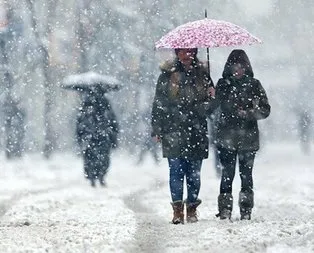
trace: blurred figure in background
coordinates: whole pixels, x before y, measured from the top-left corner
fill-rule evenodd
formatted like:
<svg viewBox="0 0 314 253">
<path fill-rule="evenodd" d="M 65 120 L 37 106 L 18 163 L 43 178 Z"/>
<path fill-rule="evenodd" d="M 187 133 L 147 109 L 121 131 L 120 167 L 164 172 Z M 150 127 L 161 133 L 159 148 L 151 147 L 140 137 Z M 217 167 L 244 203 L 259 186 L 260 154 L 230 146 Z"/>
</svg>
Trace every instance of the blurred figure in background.
<svg viewBox="0 0 314 253">
<path fill-rule="evenodd" d="M 310 154 L 311 148 L 311 139 L 312 123 L 312 119 L 311 115 L 309 111 L 304 109 L 300 111 L 298 116 L 299 118 L 298 126 L 299 132 L 300 143 L 301 147 L 301 151 L 305 154 Z"/>
<path fill-rule="evenodd" d="M 159 143 L 155 142 L 151 137 L 151 124 L 150 118 L 151 114 L 151 110 L 147 110 L 141 117 L 140 122 L 139 120 L 138 133 L 139 137 L 138 138 L 140 151 L 137 163 L 137 165 L 139 165 L 143 162 L 146 155 L 151 154 L 156 165 L 158 165 L 159 164 L 161 159 L 159 153 L 160 150 Z"/>
<path fill-rule="evenodd" d="M 222 219 L 230 219 L 233 207 L 233 203 L 232 186 L 235 174 L 235 169 L 238 158 L 239 164 L 239 172 L 241 180 L 241 190 L 239 194 L 239 204 L 241 219 L 251 220 L 251 212 L 254 205 L 253 178 L 252 172 L 256 153 L 259 149 L 259 132 L 257 120 L 266 119 L 270 113 L 270 107 L 266 93 L 259 80 L 255 79 L 250 61 L 244 50 L 233 50 L 226 61 L 222 77 L 218 82 L 216 88 L 216 102 L 220 112 L 217 124 L 216 145 L 218 149 L 218 153 L 222 168 L 222 173 L 220 187 L 220 193 L 218 197 L 218 207 L 219 213 L 216 215 Z"/>
<path fill-rule="evenodd" d="M 112 149 L 117 147 L 117 139 L 119 128 L 116 118 L 116 116 L 108 100 L 105 96 L 105 92 L 100 86 L 96 89 L 90 90 L 90 92 L 82 92 L 82 104 L 79 115 L 77 119 L 77 126 L 76 130 L 78 142 L 81 148 L 84 164 L 85 177 L 91 181 L 91 186 L 95 187 L 96 180 L 99 180 L 101 186 L 106 186 L 105 178 L 110 165 L 110 156 Z"/>
</svg>

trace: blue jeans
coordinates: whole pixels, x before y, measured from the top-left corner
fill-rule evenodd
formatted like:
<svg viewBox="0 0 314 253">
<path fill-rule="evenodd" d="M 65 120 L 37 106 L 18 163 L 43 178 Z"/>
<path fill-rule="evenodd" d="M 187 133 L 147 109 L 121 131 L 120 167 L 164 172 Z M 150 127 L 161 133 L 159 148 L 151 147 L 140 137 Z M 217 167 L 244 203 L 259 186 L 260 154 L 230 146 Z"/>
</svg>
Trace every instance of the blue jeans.
<svg viewBox="0 0 314 253">
<path fill-rule="evenodd" d="M 168 158 L 168 160 L 170 171 L 170 181 L 169 181 L 172 200 L 174 202 L 183 200 L 184 183 L 184 179 L 186 176 L 187 194 L 187 203 L 195 203 L 198 197 L 199 192 L 201 184 L 200 175 L 202 160 L 191 160 L 180 158 Z"/>
</svg>

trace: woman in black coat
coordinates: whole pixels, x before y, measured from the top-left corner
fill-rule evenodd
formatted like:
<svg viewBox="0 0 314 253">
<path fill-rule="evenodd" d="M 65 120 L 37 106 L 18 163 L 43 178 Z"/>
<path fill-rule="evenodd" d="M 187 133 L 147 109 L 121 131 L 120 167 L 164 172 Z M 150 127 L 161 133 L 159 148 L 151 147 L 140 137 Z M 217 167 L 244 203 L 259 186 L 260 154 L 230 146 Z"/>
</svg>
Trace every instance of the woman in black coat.
<svg viewBox="0 0 314 253">
<path fill-rule="evenodd" d="M 239 160 L 239 169 L 241 181 L 241 190 L 239 196 L 239 203 L 241 219 L 251 219 L 251 211 L 254 205 L 254 199 L 252 171 L 256 152 L 259 150 L 259 133 L 257 121 L 268 117 L 270 113 L 270 107 L 266 93 L 259 80 L 255 79 L 249 59 L 244 50 L 233 50 L 230 54 L 225 65 L 222 77 L 218 82 L 216 88 L 216 101 L 219 107 L 220 113 L 218 117 L 216 137 L 216 145 L 219 153 L 219 157 L 222 167 L 222 172 L 220 188 L 220 193 L 218 197 L 218 205 L 219 213 L 216 215 L 222 219 L 230 219 L 233 206 L 232 185 L 235 174 L 236 161 Z"/>
<path fill-rule="evenodd" d="M 80 145 L 83 155 L 85 176 L 90 180 L 93 187 L 95 186 L 95 181 L 98 180 L 102 186 L 105 186 L 105 179 L 110 163 L 110 156 L 112 148 L 117 145 L 118 125 L 115 114 L 109 102 L 104 93 L 100 88 L 86 93 L 84 93 L 82 105 L 77 121 L 77 127 L 76 131 L 79 145 Z"/>
<path fill-rule="evenodd" d="M 192 49 L 175 49 L 176 57 L 173 61 L 165 63 L 161 68 L 161 73 L 158 80 L 152 111 L 152 135 L 156 140 L 161 141 L 162 145 L 163 157 L 168 158 L 169 170 L 169 181 L 172 201 L 173 213 L 172 223 L 177 224 L 184 223 L 184 204 L 186 204 L 186 218 L 187 222 L 198 222 L 196 209 L 201 204 L 201 200 L 198 199 L 201 183 L 200 177 L 202 161 L 208 157 L 208 146 L 207 111 L 211 98 L 211 92 L 213 92 L 213 86 L 206 67 L 197 59 L 197 48 Z M 184 184 L 184 180 L 186 182 L 187 192 L 187 200 L 183 201 Z"/>
</svg>

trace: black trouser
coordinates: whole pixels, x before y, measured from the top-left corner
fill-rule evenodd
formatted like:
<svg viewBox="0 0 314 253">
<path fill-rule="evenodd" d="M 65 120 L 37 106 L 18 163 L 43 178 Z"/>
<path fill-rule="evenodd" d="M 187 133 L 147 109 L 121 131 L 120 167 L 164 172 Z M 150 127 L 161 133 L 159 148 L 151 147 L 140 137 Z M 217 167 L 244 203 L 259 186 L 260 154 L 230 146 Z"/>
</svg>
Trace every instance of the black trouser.
<svg viewBox="0 0 314 253">
<path fill-rule="evenodd" d="M 84 164 L 84 168 L 85 174 L 88 179 L 93 180 L 97 178 L 101 180 L 106 176 L 110 163 L 110 155 L 108 151 L 98 150 L 96 148 L 92 149 L 86 149 L 83 153 Z"/>
<path fill-rule="evenodd" d="M 236 151 L 222 148 L 218 148 L 219 157 L 222 168 L 222 172 L 220 188 L 220 193 L 232 193 L 232 185 L 235 174 L 236 162 L 238 156 L 239 164 L 239 172 L 241 180 L 241 191 L 246 192 L 252 192 L 253 188 L 253 183 L 252 172 L 256 151 Z"/>
<path fill-rule="evenodd" d="M 220 179 L 222 172 L 222 167 L 220 162 L 218 149 L 214 146 L 213 148 L 214 156 L 214 164 L 217 177 L 219 177 Z"/>
</svg>

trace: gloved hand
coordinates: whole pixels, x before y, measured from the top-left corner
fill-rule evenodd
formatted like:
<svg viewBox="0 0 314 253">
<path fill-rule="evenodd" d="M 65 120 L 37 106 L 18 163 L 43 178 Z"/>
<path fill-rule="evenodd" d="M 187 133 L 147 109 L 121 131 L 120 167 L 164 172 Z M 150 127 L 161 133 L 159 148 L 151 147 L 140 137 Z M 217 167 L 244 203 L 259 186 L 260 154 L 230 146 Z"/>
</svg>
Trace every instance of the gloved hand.
<svg viewBox="0 0 314 253">
<path fill-rule="evenodd" d="M 239 109 L 238 112 L 238 116 L 243 119 L 246 119 L 251 118 L 254 112 L 254 110 L 252 109 L 242 110 L 244 109 Z"/>
<path fill-rule="evenodd" d="M 154 142 L 161 142 L 161 140 L 160 136 L 157 135 L 152 137 Z"/>
<path fill-rule="evenodd" d="M 117 149 L 118 147 L 117 143 L 111 143 L 111 148 L 113 149 Z"/>
</svg>

